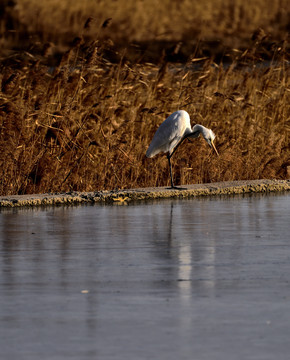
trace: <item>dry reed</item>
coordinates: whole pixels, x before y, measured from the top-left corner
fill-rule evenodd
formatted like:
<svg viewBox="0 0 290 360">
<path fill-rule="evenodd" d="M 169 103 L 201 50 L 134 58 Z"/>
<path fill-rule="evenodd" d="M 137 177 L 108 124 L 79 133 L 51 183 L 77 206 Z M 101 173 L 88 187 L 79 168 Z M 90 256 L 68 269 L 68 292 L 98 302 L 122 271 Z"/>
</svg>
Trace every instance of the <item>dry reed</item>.
<svg viewBox="0 0 290 360">
<path fill-rule="evenodd" d="M 178 109 L 186 109 L 191 116 L 192 124 L 200 123 L 213 129 L 217 136 L 216 144 L 221 156 L 216 158 L 201 138 L 183 145 L 173 158 L 173 168 L 176 184 L 196 183 L 242 179 L 276 178 L 285 179 L 290 176 L 290 119 L 289 98 L 290 94 L 288 45 L 286 41 L 268 43 L 267 36 L 261 36 L 261 30 L 253 36 L 252 45 L 246 50 L 228 49 L 230 63 L 215 62 L 212 56 L 196 57 L 201 54 L 198 44 L 185 64 L 172 65 L 166 57 L 158 64 L 129 62 L 124 53 L 117 54 L 111 46 L 110 40 L 98 38 L 93 41 L 85 38 L 83 32 L 91 28 L 93 20 L 85 19 L 79 36 L 61 56 L 51 70 L 46 63 L 49 46 L 47 42 L 39 44 L 40 54 L 25 52 L 15 58 L 10 56 L 1 68 L 0 117 L 0 195 L 68 191 L 88 191 L 106 189 L 169 185 L 167 159 L 161 155 L 149 160 L 145 156 L 145 152 L 159 124 L 172 112 Z M 109 16 L 102 20 L 104 30 L 109 24 Z M 265 51 L 270 62 L 264 62 Z M 191 2 L 183 1 L 183 6 Z M 112 58 L 119 60 L 114 64 Z"/>
</svg>

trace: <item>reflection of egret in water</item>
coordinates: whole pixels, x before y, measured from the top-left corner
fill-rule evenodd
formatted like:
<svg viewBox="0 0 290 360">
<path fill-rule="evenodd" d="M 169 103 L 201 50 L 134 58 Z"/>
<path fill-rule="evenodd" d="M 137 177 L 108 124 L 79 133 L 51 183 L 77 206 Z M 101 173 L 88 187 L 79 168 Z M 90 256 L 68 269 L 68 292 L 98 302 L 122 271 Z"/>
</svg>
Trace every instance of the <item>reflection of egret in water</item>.
<svg viewBox="0 0 290 360">
<path fill-rule="evenodd" d="M 177 274 L 178 286 L 181 291 L 181 296 L 186 296 L 190 295 L 192 282 L 191 281 L 192 262 L 191 245 L 189 244 L 183 244 L 182 239 L 183 241 L 183 236 L 177 238 L 180 243 L 173 243 L 175 225 L 180 232 L 180 226 L 182 229 L 183 224 L 174 224 L 173 222 L 174 216 L 174 203 L 172 200 L 170 208 L 170 214 L 168 230 L 168 246 L 172 247 L 177 249 L 178 265 L 178 272 Z M 176 213 L 177 222 L 180 218 Z"/>
<path fill-rule="evenodd" d="M 180 250 L 178 256 L 179 262 L 178 281 L 178 285 L 181 292 L 182 297 L 187 297 L 191 295 L 192 281 L 191 275 L 192 271 L 192 261 L 191 246 L 189 245 L 185 245 L 180 247 Z"/>
<path fill-rule="evenodd" d="M 178 271 L 176 275 L 181 296 L 189 301 L 195 288 L 202 289 L 207 293 L 213 290 L 215 285 L 215 265 L 216 251 L 215 242 L 211 242 L 205 241 L 215 232 L 211 233 L 210 225 L 207 220 L 207 215 L 203 209 L 202 202 L 198 202 L 199 208 L 194 208 L 193 213 L 189 213 L 187 207 L 185 214 L 181 207 L 177 205 L 176 210 L 182 211 L 178 213 L 174 212 L 174 202 L 171 202 L 168 232 L 168 245 L 171 249 L 171 253 L 174 254 L 178 263 Z M 194 213 L 198 210 L 198 214 Z"/>
</svg>

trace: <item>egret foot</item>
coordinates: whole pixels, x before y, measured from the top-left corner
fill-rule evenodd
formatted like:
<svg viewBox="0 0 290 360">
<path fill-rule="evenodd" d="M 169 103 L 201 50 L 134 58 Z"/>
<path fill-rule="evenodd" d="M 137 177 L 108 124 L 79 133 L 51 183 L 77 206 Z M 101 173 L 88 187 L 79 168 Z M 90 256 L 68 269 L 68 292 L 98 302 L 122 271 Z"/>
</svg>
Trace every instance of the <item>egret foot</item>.
<svg viewBox="0 0 290 360">
<path fill-rule="evenodd" d="M 166 189 L 171 190 L 169 189 L 174 190 L 187 190 L 187 188 L 180 187 L 174 186 L 169 187 Z"/>
</svg>

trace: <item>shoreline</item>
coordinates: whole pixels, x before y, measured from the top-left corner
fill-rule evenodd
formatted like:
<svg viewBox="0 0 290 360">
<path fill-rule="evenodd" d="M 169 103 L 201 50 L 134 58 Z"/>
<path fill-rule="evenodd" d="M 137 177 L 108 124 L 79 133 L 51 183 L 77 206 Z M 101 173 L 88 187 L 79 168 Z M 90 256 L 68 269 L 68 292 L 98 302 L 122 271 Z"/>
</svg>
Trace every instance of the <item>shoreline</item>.
<svg viewBox="0 0 290 360">
<path fill-rule="evenodd" d="M 265 193 L 286 191 L 290 191 L 290 180 L 275 180 L 264 179 L 260 180 L 248 180 L 221 182 L 201 184 L 182 185 L 177 189 L 171 189 L 167 187 L 129 189 L 88 192 L 75 192 L 38 194 L 18 195 L 0 196 L 0 208 L 9 208 L 31 206 L 67 205 L 90 203 L 112 204 L 115 203 L 127 203 L 131 201 L 176 198 L 180 199 L 201 196 L 228 195 L 254 193 Z"/>
</svg>

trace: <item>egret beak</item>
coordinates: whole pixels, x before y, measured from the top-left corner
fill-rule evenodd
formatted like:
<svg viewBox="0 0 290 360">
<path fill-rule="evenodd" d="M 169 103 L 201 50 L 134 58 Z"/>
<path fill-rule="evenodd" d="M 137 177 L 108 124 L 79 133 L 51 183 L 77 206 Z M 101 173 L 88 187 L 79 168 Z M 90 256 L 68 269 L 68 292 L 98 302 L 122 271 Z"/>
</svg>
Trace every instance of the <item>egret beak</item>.
<svg viewBox="0 0 290 360">
<path fill-rule="evenodd" d="M 212 140 L 211 143 L 211 144 L 215 151 L 217 155 L 218 157 L 219 155 L 219 154 Z"/>
</svg>

